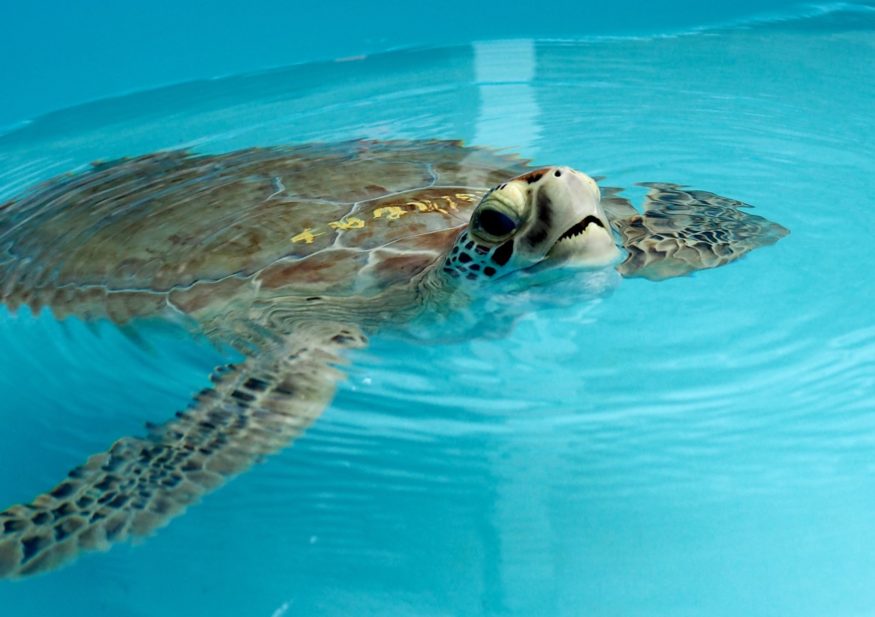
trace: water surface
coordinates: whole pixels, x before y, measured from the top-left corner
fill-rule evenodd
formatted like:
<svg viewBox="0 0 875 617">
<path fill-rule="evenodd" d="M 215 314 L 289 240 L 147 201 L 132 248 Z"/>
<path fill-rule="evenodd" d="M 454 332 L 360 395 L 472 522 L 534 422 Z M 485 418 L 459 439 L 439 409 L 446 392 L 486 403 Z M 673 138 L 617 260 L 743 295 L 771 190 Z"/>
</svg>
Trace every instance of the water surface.
<svg viewBox="0 0 875 617">
<path fill-rule="evenodd" d="M 635 182 L 671 180 L 754 203 L 759 213 L 790 228 L 793 235 L 728 267 L 659 283 L 628 279 L 606 297 L 569 306 L 533 305 L 507 336 L 430 345 L 379 335 L 356 358 L 333 406 L 300 442 L 223 488 L 142 545 L 90 556 L 57 573 L 0 587 L 0 607 L 9 615 L 664 615 L 875 615 L 875 287 L 875 204 L 875 10 L 839 6 L 802 19 L 766 21 L 680 35 L 569 41 L 511 40 L 396 53 L 185 85 L 100 102 L 48 115 L 0 138 L 0 195 L 9 197 L 38 180 L 101 159 L 181 146 L 214 153 L 252 145 L 358 138 L 455 138 L 520 152 L 538 164 L 567 163 L 643 197 Z M 0 312 L 0 416 L 0 501 L 29 500 L 93 452 L 185 406 L 222 354 L 169 328 L 127 334 L 110 325 Z"/>
</svg>

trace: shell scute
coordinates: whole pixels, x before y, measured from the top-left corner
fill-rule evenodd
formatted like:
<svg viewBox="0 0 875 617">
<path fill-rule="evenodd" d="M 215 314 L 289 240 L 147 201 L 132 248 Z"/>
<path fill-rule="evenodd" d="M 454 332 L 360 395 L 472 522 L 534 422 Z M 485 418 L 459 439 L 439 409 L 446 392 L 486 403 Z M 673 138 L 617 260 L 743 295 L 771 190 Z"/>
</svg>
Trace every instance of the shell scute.
<svg viewBox="0 0 875 617">
<path fill-rule="evenodd" d="M 266 290 L 277 290 L 286 289 L 301 294 L 328 292 L 335 294 L 346 294 L 354 289 L 356 276 L 367 263 L 369 253 L 352 249 L 336 248 L 316 253 L 303 259 L 279 261 L 268 266 L 257 276 L 258 283 Z"/>
<path fill-rule="evenodd" d="M 385 249 L 376 249 L 372 254 L 367 268 L 363 270 L 360 282 L 360 286 L 370 289 L 380 289 L 390 286 L 403 284 L 409 281 L 419 273 L 430 267 L 438 258 L 434 253 L 426 252 L 401 252 Z"/>
</svg>

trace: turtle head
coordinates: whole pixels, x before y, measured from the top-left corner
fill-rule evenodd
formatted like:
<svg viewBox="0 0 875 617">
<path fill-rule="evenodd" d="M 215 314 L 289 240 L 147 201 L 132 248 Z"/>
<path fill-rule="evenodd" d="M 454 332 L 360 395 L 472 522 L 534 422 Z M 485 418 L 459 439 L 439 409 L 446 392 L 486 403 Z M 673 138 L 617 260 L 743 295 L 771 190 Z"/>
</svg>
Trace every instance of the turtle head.
<svg viewBox="0 0 875 617">
<path fill-rule="evenodd" d="M 595 181 L 587 175 L 567 167 L 547 167 L 512 179 L 491 189 L 475 208 L 467 228 L 458 236 L 443 266 L 444 272 L 456 279 L 476 281 L 492 279 L 537 265 L 555 264 L 583 268 L 600 268 L 614 262 L 620 255 L 608 220 L 600 203 L 600 192 Z"/>
</svg>

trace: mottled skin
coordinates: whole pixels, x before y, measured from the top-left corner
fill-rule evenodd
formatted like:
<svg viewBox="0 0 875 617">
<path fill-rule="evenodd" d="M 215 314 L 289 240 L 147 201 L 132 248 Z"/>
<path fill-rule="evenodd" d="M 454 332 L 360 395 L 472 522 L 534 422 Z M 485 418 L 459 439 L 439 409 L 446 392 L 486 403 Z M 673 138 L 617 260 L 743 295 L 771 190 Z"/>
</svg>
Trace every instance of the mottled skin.
<svg viewBox="0 0 875 617">
<path fill-rule="evenodd" d="M 87 551 L 151 532 L 229 478 L 295 439 L 331 401 L 345 351 L 366 345 L 366 335 L 466 297 L 489 291 L 489 283 L 523 269 L 548 265 L 598 270 L 615 266 L 622 275 L 660 279 L 721 265 L 787 234 L 783 227 L 739 210 L 745 204 L 700 191 L 686 191 L 675 185 L 652 185 L 643 215 L 611 188 L 601 189 L 586 175 L 566 167 L 529 168 L 524 160 L 453 142 L 359 142 L 247 150 L 212 157 L 170 152 L 96 165 L 84 172 L 55 178 L 0 207 L 0 300 L 13 310 L 27 304 L 34 312 L 48 306 L 56 317 L 108 318 L 120 324 L 143 318 L 172 318 L 244 353 L 245 361 L 215 370 L 212 388 L 201 392 L 186 410 L 142 437 L 124 437 L 74 470 L 53 490 L 0 513 L 0 579 L 48 571 Z"/>
</svg>

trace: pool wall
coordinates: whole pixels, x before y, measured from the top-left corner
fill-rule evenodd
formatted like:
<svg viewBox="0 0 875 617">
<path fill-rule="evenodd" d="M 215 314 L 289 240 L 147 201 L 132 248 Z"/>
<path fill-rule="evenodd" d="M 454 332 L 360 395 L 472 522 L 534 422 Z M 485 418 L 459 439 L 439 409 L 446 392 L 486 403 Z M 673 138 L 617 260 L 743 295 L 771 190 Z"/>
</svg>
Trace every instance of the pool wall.
<svg viewBox="0 0 875 617">
<path fill-rule="evenodd" d="M 789 0 L 740 0 L 712 3 L 695 0 L 619 0 L 532 2 L 513 0 L 502 2 L 456 0 L 428 3 L 401 3 L 384 0 L 316 2 L 268 0 L 198 2 L 194 0 L 157 0 L 131 3 L 102 0 L 52 0 L 44 2 L 7 2 L 0 5 L 0 130 L 50 111 L 109 96 L 169 84 L 270 68 L 314 60 L 334 59 L 411 46 L 440 46 L 486 39 L 522 37 L 578 37 L 587 35 L 668 33 L 778 11 L 791 11 L 800 4 Z"/>
</svg>

